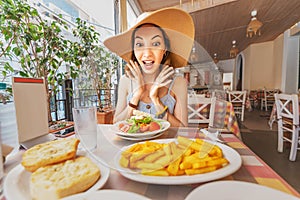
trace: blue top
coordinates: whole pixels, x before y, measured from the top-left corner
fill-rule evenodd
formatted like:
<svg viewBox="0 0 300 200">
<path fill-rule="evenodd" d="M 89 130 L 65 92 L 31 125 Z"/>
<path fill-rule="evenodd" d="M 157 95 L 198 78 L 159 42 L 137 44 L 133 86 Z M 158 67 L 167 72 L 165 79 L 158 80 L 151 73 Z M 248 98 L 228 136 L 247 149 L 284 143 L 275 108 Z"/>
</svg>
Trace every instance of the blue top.
<svg viewBox="0 0 300 200">
<path fill-rule="evenodd" d="M 171 115 L 172 114 L 174 113 L 174 109 L 176 102 L 175 98 L 170 94 L 171 89 L 175 81 L 176 77 L 172 80 L 172 81 L 169 87 L 168 92 L 166 95 L 161 98 L 160 97 L 160 101 L 164 104 L 162 105 L 168 106 L 168 111 Z M 141 111 L 155 115 L 157 112 L 153 103 L 146 103 L 142 101 L 139 101 L 138 107 L 137 109 Z M 130 92 L 127 97 L 127 102 L 128 104 L 134 94 L 131 92 Z"/>
</svg>

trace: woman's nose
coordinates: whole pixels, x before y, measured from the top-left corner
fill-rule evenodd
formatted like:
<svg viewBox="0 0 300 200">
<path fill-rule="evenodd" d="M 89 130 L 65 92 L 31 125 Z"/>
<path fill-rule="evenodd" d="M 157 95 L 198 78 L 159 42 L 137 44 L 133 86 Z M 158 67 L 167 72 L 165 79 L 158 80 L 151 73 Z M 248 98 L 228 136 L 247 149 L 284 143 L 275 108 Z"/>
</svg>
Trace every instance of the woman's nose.
<svg viewBox="0 0 300 200">
<path fill-rule="evenodd" d="M 152 49 L 148 47 L 147 47 L 143 49 L 143 56 L 151 56 L 152 54 Z"/>
</svg>

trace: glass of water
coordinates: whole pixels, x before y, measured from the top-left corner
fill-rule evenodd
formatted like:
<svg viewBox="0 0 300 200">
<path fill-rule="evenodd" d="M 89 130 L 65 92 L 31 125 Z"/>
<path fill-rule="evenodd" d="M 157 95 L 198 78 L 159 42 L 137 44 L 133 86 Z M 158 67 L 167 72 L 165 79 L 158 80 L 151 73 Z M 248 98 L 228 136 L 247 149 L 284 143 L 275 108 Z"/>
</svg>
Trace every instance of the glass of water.
<svg viewBox="0 0 300 200">
<path fill-rule="evenodd" d="M 79 145 L 79 149 L 86 149 L 84 150 L 92 151 L 96 149 L 97 147 L 97 108 L 95 107 L 76 107 L 71 111 L 73 111 L 73 115 L 75 131 L 75 135 L 80 141 Z"/>
</svg>

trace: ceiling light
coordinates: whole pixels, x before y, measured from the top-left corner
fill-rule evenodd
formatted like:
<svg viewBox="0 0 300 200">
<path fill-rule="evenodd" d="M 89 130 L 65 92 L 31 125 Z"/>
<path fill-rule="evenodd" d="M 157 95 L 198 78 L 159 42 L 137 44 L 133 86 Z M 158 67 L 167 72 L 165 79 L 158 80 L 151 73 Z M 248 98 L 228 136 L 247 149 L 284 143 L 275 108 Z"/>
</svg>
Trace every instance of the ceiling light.
<svg viewBox="0 0 300 200">
<path fill-rule="evenodd" d="M 256 17 L 257 11 L 255 10 L 254 9 L 251 13 L 251 15 L 252 17 L 250 22 L 247 27 L 246 36 L 252 38 L 252 36 L 257 35 L 255 34 L 261 35 L 260 29 L 263 24 L 259 20 L 258 21 Z"/>
<path fill-rule="evenodd" d="M 217 53 L 214 53 L 214 57 L 213 60 L 216 65 L 219 61 L 217 57 Z"/>
<path fill-rule="evenodd" d="M 189 60 L 190 60 L 190 63 L 196 63 L 199 59 L 198 54 L 197 54 L 195 46 L 192 47 L 192 52 L 191 52 Z"/>
<path fill-rule="evenodd" d="M 237 47 L 236 46 L 236 42 L 234 39 L 232 42 L 232 46 L 230 50 L 230 57 L 232 58 L 236 57 L 239 51 Z"/>
</svg>

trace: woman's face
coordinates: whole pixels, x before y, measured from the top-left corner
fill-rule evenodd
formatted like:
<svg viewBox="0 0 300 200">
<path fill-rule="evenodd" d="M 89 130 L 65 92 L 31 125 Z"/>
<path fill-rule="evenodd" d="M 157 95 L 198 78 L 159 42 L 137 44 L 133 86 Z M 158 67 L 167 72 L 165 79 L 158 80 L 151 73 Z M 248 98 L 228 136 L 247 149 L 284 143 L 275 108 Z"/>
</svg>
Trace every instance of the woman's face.
<svg viewBox="0 0 300 200">
<path fill-rule="evenodd" d="M 134 39 L 134 52 L 135 56 L 143 71 L 147 74 L 152 74 L 158 70 L 166 50 L 165 44 L 162 32 L 156 27 L 152 25 L 143 25 L 135 32 Z"/>
</svg>

